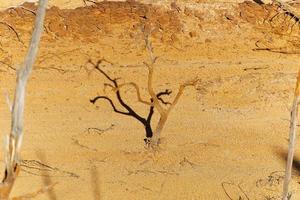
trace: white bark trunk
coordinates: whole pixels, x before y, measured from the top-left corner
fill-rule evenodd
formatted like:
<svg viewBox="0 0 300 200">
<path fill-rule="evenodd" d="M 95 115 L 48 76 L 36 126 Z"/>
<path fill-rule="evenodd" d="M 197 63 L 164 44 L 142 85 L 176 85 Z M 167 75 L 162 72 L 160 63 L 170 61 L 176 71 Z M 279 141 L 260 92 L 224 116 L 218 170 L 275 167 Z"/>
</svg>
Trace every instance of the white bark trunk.
<svg viewBox="0 0 300 200">
<path fill-rule="evenodd" d="M 5 200 L 9 199 L 9 195 L 11 191 L 19 171 L 19 164 L 20 150 L 22 142 L 23 134 L 23 117 L 25 100 L 26 88 L 27 81 L 31 73 L 37 54 L 40 40 L 43 29 L 43 24 L 45 16 L 47 1 L 49 0 L 40 0 L 38 9 L 31 41 L 29 46 L 28 51 L 23 64 L 21 68 L 17 71 L 17 80 L 14 99 L 12 107 L 11 126 L 11 130 L 7 140 L 6 139 L 7 145 L 5 151 L 5 175 L 2 182 L 0 186 L 0 200 Z"/>
</svg>

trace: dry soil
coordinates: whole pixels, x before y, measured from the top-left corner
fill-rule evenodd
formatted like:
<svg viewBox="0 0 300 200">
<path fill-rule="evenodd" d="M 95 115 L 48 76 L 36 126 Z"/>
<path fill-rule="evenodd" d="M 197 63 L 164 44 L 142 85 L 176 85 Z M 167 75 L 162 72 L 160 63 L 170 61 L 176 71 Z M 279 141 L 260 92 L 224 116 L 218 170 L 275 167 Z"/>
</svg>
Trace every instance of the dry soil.
<svg viewBox="0 0 300 200">
<path fill-rule="evenodd" d="M 176 199 L 197 200 L 251 200 L 280 199 L 287 147 L 291 101 L 299 65 L 300 42 L 299 38 L 300 26 L 295 19 L 277 12 L 277 6 L 261 5 L 254 2 L 218 1 L 179 1 L 171 6 L 170 2 L 122 2 L 104 2 L 78 6 L 76 1 L 64 7 L 65 2 L 57 3 L 58 7 L 51 7 L 48 11 L 38 59 L 28 86 L 25 115 L 25 132 L 22 156 L 22 171 L 13 190 L 14 196 L 32 192 L 50 183 L 59 182 L 52 190 L 36 199 L 88 200 L 92 199 L 111 200 L 125 199 L 138 200 Z M 149 60 L 144 43 L 143 30 L 152 30 L 151 38 L 154 53 L 158 58 L 155 68 L 155 88 L 157 92 L 167 89 L 173 90 L 170 100 L 176 94 L 179 84 L 197 77 L 201 80 L 195 88 L 188 88 L 171 114 L 162 135 L 162 142 L 158 151 L 146 150 L 143 140 L 145 136 L 143 126 L 132 118 L 116 114 L 107 102 L 101 100 L 94 105 L 88 101 L 97 95 L 107 95 L 113 98 L 113 94 L 107 87 L 104 92 L 105 77 L 95 71 L 89 61 L 96 62 L 101 59 L 107 60 L 101 66 L 110 76 L 120 78 L 120 82 L 136 82 L 141 88 L 142 96 L 147 99 L 147 69 L 142 62 Z M 36 7 L 32 4 L 24 4 L 22 8 L 11 8 L 0 12 L 0 94 L 14 94 L 15 70 L 24 58 L 30 38 Z M 0 139 L 9 132 L 10 116 L 4 95 L 0 100 Z M 296 152 L 294 173 L 291 186 L 293 199 L 300 199 L 300 151 Z M 127 102 L 139 113 L 145 114 L 148 108 L 138 103 L 133 89 L 125 88 L 122 93 Z M 154 124 L 158 117 L 156 112 L 153 120 Z"/>
</svg>

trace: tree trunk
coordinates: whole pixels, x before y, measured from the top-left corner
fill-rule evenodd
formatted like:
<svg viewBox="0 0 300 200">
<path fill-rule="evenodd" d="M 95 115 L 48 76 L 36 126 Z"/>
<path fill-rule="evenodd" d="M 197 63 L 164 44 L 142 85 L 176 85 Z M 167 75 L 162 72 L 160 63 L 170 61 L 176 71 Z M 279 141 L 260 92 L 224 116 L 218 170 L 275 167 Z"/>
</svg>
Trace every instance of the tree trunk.
<svg viewBox="0 0 300 200">
<path fill-rule="evenodd" d="M 158 145 L 159 144 L 160 136 L 161 133 L 167 120 L 167 115 L 163 115 L 159 120 L 158 124 L 152 138 L 151 139 L 151 144 L 156 145 Z"/>
</svg>

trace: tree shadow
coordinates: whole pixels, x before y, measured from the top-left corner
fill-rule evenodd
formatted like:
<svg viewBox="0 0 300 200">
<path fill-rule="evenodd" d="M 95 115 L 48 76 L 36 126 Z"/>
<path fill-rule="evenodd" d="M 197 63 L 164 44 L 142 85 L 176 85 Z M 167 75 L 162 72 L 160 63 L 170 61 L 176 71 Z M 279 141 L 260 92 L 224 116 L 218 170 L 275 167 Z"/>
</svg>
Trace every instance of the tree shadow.
<svg viewBox="0 0 300 200">
<path fill-rule="evenodd" d="M 152 97 L 148 102 L 142 99 L 140 92 L 140 87 L 136 83 L 132 82 L 125 83 L 121 84 L 118 82 L 119 78 L 114 78 L 109 75 L 102 69 L 101 64 L 107 60 L 101 59 L 95 63 L 91 60 L 88 61 L 88 64 L 91 64 L 95 70 L 96 70 L 106 78 L 110 83 L 105 83 L 103 87 L 110 87 L 114 92 L 116 96 L 117 101 L 122 108 L 121 109 L 117 108 L 117 107 L 113 100 L 107 96 L 99 95 L 89 100 L 93 105 L 99 100 L 106 100 L 111 106 L 116 113 L 134 118 L 144 125 L 146 136 L 144 140 L 147 144 L 153 136 L 153 130 L 151 124 L 152 117 L 154 113 L 154 101 Z M 135 90 L 137 95 L 138 101 L 149 106 L 149 110 L 147 115 L 148 116 L 144 117 L 139 114 L 129 105 L 125 102 L 121 94 L 120 89 L 125 86 L 132 86 Z M 158 93 L 156 95 L 157 100 L 161 102 L 164 105 L 170 105 L 172 104 L 166 101 L 161 97 L 165 96 L 169 96 L 172 92 L 171 90 L 167 89 L 166 90 Z"/>
<path fill-rule="evenodd" d="M 293 174 L 299 176 L 300 176 L 300 158 L 295 155 L 293 159 L 293 165 L 292 170 L 293 168 Z M 284 163 L 286 163 L 287 159 L 287 151 L 282 149 L 278 150 L 277 148 L 275 151 L 275 152 Z"/>
<path fill-rule="evenodd" d="M 95 200 L 100 200 L 100 190 L 99 175 L 98 171 L 96 166 L 93 166 L 90 171 L 91 179 L 91 186 L 93 189 L 93 195 Z"/>
<path fill-rule="evenodd" d="M 45 186 L 49 186 L 54 184 L 52 180 L 51 181 L 51 176 L 47 170 L 43 170 L 42 175 L 43 182 Z M 44 163 L 45 161 L 46 163 L 46 156 L 44 152 L 40 151 L 36 151 L 36 154 L 39 160 Z M 57 197 L 53 189 L 54 188 L 47 190 L 47 194 L 49 197 L 49 199 L 53 200 L 57 200 Z"/>
</svg>

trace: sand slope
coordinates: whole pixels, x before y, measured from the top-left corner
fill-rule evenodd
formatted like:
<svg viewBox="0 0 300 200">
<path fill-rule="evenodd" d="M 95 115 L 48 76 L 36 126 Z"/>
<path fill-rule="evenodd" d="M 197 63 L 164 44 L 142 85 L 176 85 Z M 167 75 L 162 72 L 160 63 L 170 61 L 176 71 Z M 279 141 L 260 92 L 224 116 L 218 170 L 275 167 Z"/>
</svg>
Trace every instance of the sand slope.
<svg viewBox="0 0 300 200">
<path fill-rule="evenodd" d="M 38 60 L 32 77 L 28 86 L 23 153 L 23 169 L 12 194 L 17 195 L 33 191 L 52 182 L 59 182 L 52 191 L 36 199 L 65 199 L 69 200 L 88 199 L 147 199 L 198 199 L 202 200 L 251 199 L 280 199 L 289 125 L 289 111 L 299 63 L 298 23 L 292 29 L 293 21 L 282 23 L 285 17 L 281 15 L 269 22 L 275 11 L 271 6 L 262 7 L 254 3 L 207 3 L 200 1 L 193 7 L 179 5 L 178 9 L 168 10 L 164 8 L 138 3 L 105 2 L 89 7 L 66 10 L 51 8 L 48 12 Z M 197 87 L 187 89 L 167 121 L 160 150 L 156 152 L 145 149 L 143 141 L 145 134 L 142 126 L 134 119 L 115 114 L 107 102 L 90 103 L 88 99 L 103 93 L 105 78 L 93 70 L 87 62 L 104 58 L 110 62 L 104 63 L 103 69 L 113 77 L 121 77 L 121 82 L 134 81 L 141 86 L 143 97 L 147 98 L 146 82 L 147 70 L 142 63 L 148 59 L 140 27 L 154 28 L 152 38 L 155 55 L 159 56 L 155 71 L 155 88 L 157 92 L 168 88 L 176 92 L 179 84 L 198 76 L 201 80 Z M 18 7 L 0 13 L 2 19 L 13 27 L 16 33 L 1 23 L 0 34 L 1 38 L 0 93 L 13 93 L 15 68 L 22 62 L 28 44 L 34 14 Z M 9 131 L 9 113 L 3 96 L 0 100 L 0 139 Z M 136 101 L 134 90 L 126 89 L 123 93 L 128 103 L 142 114 L 148 109 Z M 299 169 L 296 165 L 292 185 L 293 199 L 299 198 Z M 299 163 L 299 152 L 296 152 L 295 164 Z M 26 4 L 27 8 L 35 9 L 33 5 Z M 103 131 L 94 131 L 90 128 L 96 128 Z M 265 51 L 267 47 L 275 52 Z M 158 117 L 156 112 L 154 123 Z"/>
</svg>

